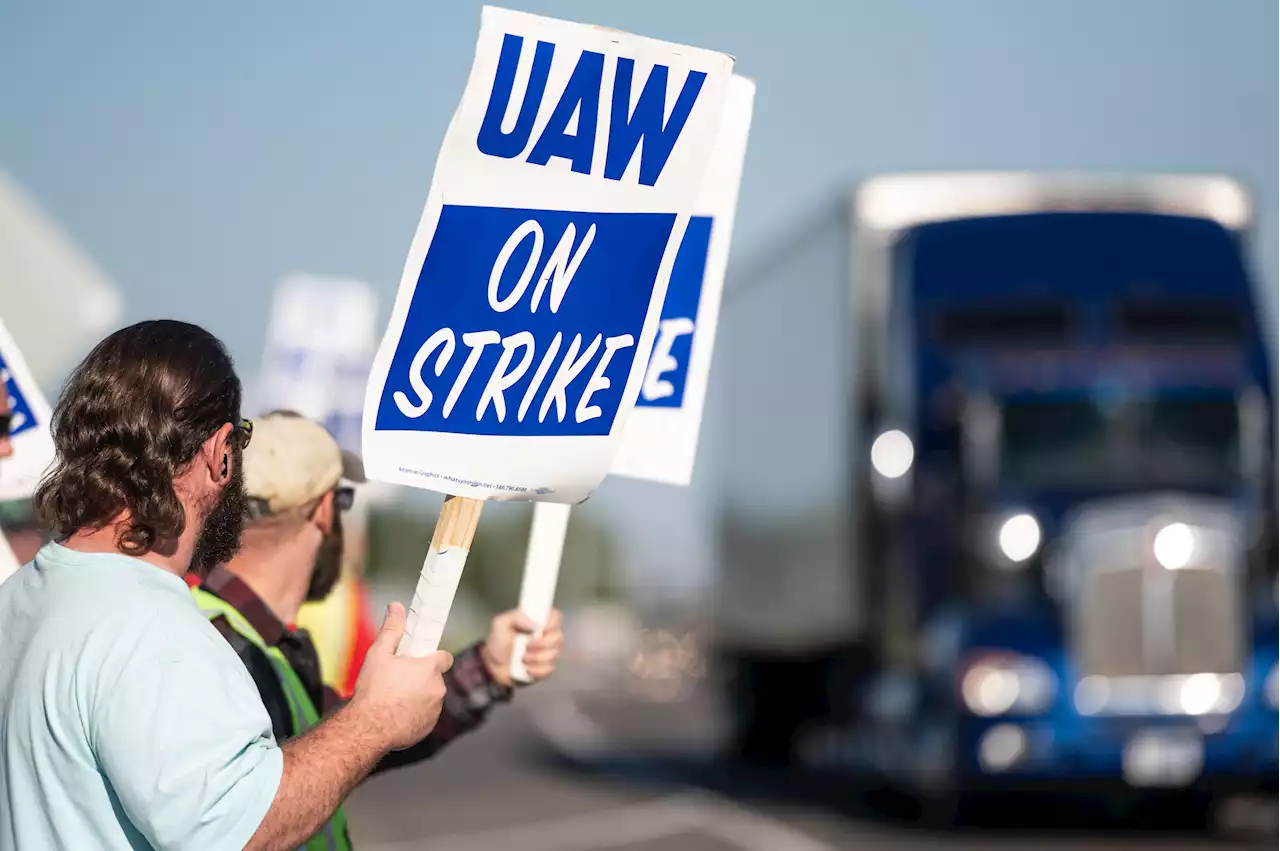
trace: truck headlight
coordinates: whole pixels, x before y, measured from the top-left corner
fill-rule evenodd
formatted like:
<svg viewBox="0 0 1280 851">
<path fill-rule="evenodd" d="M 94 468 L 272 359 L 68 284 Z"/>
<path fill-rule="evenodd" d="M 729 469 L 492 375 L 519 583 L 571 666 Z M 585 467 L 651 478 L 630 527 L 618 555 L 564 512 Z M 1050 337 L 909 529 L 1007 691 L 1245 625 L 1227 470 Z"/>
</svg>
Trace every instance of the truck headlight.
<svg viewBox="0 0 1280 851">
<path fill-rule="evenodd" d="M 1195 558 L 1198 545 L 1197 534 L 1193 527 L 1176 521 L 1163 526 L 1156 534 L 1153 540 L 1153 554 L 1160 565 L 1169 570 L 1178 570 L 1188 566 Z"/>
<path fill-rule="evenodd" d="M 897 479 L 907 474 L 911 469 L 914 459 L 914 447 L 911 438 L 902 430 L 892 429 L 879 434 L 872 443 L 870 454 L 873 468 L 881 476 L 887 479 Z"/>
<path fill-rule="evenodd" d="M 961 678 L 960 690 L 963 703 L 973 714 L 983 717 L 994 717 L 1012 713 L 1037 714 L 1046 711 L 1052 703 L 1056 684 L 1054 674 L 1046 664 L 1035 658 L 1013 654 L 994 654 L 980 658 L 969 665 Z"/>
<path fill-rule="evenodd" d="M 1036 554 L 1040 547 L 1042 534 L 1040 525 L 1034 516 L 1025 512 L 1011 515 L 1000 524 L 997 534 L 997 542 L 1001 552 L 1015 565 L 1026 561 Z"/>
<path fill-rule="evenodd" d="M 1243 678 L 1238 674 L 1223 675 L 1208 673 L 1200 673 L 1183 677 L 1177 689 L 1177 698 L 1167 702 L 1189 715 L 1203 715 L 1216 712 L 1229 713 L 1238 706 L 1243 696 Z"/>
</svg>

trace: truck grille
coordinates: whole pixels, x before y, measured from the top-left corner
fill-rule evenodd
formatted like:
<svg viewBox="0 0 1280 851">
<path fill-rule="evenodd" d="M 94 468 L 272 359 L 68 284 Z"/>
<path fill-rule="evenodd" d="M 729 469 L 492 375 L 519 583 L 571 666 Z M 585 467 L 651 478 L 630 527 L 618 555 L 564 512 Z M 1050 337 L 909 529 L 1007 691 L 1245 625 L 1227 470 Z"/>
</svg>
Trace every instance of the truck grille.
<svg viewBox="0 0 1280 851">
<path fill-rule="evenodd" d="M 1177 677 L 1208 673 L 1232 675 L 1241 671 L 1244 652 L 1243 548 L 1237 520 L 1219 504 L 1181 499 L 1152 499 L 1093 505 L 1068 524 L 1062 541 L 1065 557 L 1062 562 L 1074 660 L 1081 677 L 1120 678 Z M 1153 550 L 1153 538 L 1159 530 L 1177 522 L 1192 530 L 1195 545 L 1189 560 L 1172 569 L 1160 563 Z"/>
<path fill-rule="evenodd" d="M 1235 573 L 1209 569 L 1183 569 L 1164 573 L 1166 569 L 1137 567 L 1096 573 L 1085 582 L 1075 612 L 1077 663 L 1082 674 L 1112 677 L 1240 671 L 1241 658 L 1241 609 Z"/>
</svg>

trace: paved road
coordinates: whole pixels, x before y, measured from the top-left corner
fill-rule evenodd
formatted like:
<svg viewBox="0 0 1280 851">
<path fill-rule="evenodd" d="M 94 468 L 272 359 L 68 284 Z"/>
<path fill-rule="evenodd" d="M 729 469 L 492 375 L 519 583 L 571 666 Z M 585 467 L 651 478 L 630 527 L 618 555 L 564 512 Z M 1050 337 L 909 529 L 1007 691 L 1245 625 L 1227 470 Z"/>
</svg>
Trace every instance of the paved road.
<svg viewBox="0 0 1280 851">
<path fill-rule="evenodd" d="M 714 768 L 703 757 L 715 732 L 714 716 L 700 700 L 662 706 L 622 697 L 617 687 L 587 695 L 547 684 L 524 694 L 479 733 L 460 742 L 434 762 L 372 780 L 356 794 L 349 808 L 354 837 L 361 851 L 791 851 L 833 851 L 837 849 L 998 849 L 1156 851 L 1275 847 L 1274 835 L 1250 844 L 1220 841 L 1194 831 L 1129 833 L 1101 824 L 1084 831 L 1063 829 L 977 830 L 942 837 L 875 814 L 831 788 L 797 790 L 797 785 Z"/>
</svg>

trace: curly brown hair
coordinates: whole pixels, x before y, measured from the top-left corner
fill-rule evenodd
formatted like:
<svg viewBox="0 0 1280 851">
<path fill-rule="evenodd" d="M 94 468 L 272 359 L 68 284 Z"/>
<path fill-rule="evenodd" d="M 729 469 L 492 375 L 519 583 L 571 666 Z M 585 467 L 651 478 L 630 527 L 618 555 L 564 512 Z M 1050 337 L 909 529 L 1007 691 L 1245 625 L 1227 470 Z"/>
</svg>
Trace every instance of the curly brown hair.
<svg viewBox="0 0 1280 851">
<path fill-rule="evenodd" d="M 33 500 L 39 518 L 61 539 L 83 529 L 98 530 L 126 511 L 128 519 L 116 543 L 123 552 L 136 556 L 148 554 L 161 542 L 176 540 L 185 528 L 186 516 L 173 484 L 209 437 L 226 423 L 239 424 L 242 390 L 231 359 L 222 343 L 202 327 L 173 320 L 148 320 L 117 331 L 98 344 L 72 374 L 54 410 L 52 428 L 57 457 L 54 466 L 41 483 Z"/>
</svg>

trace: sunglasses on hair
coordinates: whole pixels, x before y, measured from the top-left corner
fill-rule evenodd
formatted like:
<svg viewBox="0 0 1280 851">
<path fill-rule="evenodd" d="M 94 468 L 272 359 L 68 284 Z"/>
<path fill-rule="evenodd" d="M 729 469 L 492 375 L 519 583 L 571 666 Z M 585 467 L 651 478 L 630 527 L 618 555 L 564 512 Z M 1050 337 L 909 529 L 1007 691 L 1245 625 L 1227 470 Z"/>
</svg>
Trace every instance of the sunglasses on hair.
<svg viewBox="0 0 1280 851">
<path fill-rule="evenodd" d="M 232 439 L 238 441 L 240 449 L 246 449 L 251 440 L 253 429 L 253 421 L 244 417 L 239 424 L 233 427 L 232 435 Z"/>
<path fill-rule="evenodd" d="M 354 499 L 355 493 L 354 488 L 347 486 L 340 486 L 333 489 L 335 507 L 340 511 L 346 511 L 351 509 L 354 503 Z"/>
</svg>

